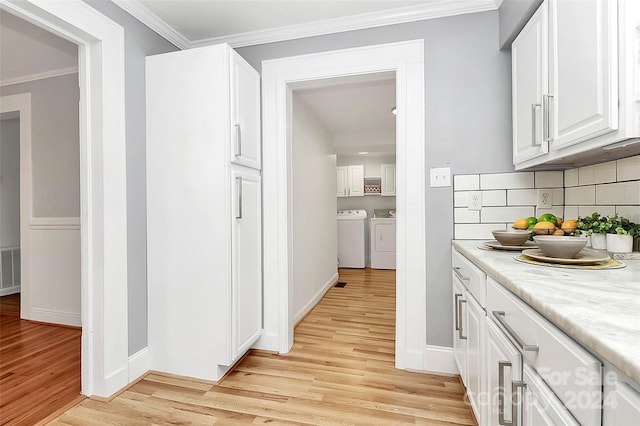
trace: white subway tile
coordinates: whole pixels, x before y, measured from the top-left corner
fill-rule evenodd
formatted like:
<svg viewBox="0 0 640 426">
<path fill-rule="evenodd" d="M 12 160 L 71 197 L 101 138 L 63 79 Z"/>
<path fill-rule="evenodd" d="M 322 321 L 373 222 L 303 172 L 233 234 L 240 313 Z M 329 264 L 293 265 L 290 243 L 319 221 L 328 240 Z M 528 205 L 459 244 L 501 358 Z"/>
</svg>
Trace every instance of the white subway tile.
<svg viewBox="0 0 640 426">
<path fill-rule="evenodd" d="M 565 188 L 568 187 L 578 186 L 579 184 L 579 169 L 575 168 L 576 169 L 569 169 L 564 171 L 564 184 Z"/>
<path fill-rule="evenodd" d="M 482 208 L 481 213 L 481 223 L 511 223 L 520 218 L 525 218 L 534 215 L 534 207 L 530 206 L 524 207 L 492 207 Z"/>
<path fill-rule="evenodd" d="M 584 217 L 589 216 L 596 212 L 603 216 L 610 216 L 614 215 L 616 210 L 615 206 L 603 206 L 586 205 L 582 206 L 579 206 L 579 216 Z"/>
<path fill-rule="evenodd" d="M 535 172 L 535 188 L 549 188 L 564 187 L 564 175 L 563 171 L 546 171 L 542 172 Z"/>
<path fill-rule="evenodd" d="M 552 189 L 553 196 L 552 194 L 553 200 L 553 206 L 560 206 L 564 205 L 564 189 L 560 188 L 556 189 Z"/>
<path fill-rule="evenodd" d="M 470 210 L 466 208 L 454 208 L 454 223 L 480 223 L 480 211 L 476 210 Z"/>
<path fill-rule="evenodd" d="M 506 206 L 506 190 L 492 190 L 490 191 L 482 191 L 482 207 L 501 206 Z"/>
<path fill-rule="evenodd" d="M 565 206 L 564 211 L 564 215 L 562 216 L 565 220 L 568 219 L 577 219 L 580 215 L 578 206 Z"/>
<path fill-rule="evenodd" d="M 508 173 L 486 174 L 480 175 L 480 189 L 484 190 L 495 189 L 513 189 L 534 188 L 534 172 L 518 172 L 516 173 Z"/>
<path fill-rule="evenodd" d="M 616 213 L 617 213 L 635 223 L 640 223 L 640 205 L 634 206 L 616 206 Z"/>
<path fill-rule="evenodd" d="M 564 210 L 563 206 L 554 206 L 550 209 L 546 209 L 536 208 L 536 214 L 535 212 L 536 217 L 540 217 L 542 215 L 546 213 L 550 213 L 555 215 L 556 216 L 563 217 L 562 215 L 564 211 Z"/>
<path fill-rule="evenodd" d="M 595 204 L 595 186 L 581 186 L 577 187 L 565 188 L 565 197 L 564 201 L 566 205 L 591 205 Z"/>
<path fill-rule="evenodd" d="M 614 161 L 579 168 L 579 185 L 587 185 L 605 183 L 616 182 L 616 162 Z"/>
<path fill-rule="evenodd" d="M 640 204 L 640 181 L 633 181 L 629 182 L 623 182 L 596 186 L 596 205 L 606 205 L 610 204 L 615 205 L 636 205 Z"/>
<path fill-rule="evenodd" d="M 480 240 L 492 240 L 494 239 L 491 231 L 498 229 L 507 229 L 507 225 L 504 223 L 500 224 L 458 224 L 454 225 L 454 239 Z"/>
<path fill-rule="evenodd" d="M 472 175 L 454 175 L 454 191 L 469 190 L 480 190 L 479 183 L 479 175 L 474 174 Z"/>
<path fill-rule="evenodd" d="M 507 204 L 510 206 L 520 206 L 524 205 L 535 206 L 537 203 L 537 189 L 523 189 L 521 190 L 507 190 Z"/>
<path fill-rule="evenodd" d="M 640 155 L 636 156 L 623 159 L 617 161 L 617 180 L 619 181 L 640 180 Z"/>
<path fill-rule="evenodd" d="M 467 207 L 468 205 L 468 192 L 464 191 L 454 191 L 454 207 Z"/>
</svg>

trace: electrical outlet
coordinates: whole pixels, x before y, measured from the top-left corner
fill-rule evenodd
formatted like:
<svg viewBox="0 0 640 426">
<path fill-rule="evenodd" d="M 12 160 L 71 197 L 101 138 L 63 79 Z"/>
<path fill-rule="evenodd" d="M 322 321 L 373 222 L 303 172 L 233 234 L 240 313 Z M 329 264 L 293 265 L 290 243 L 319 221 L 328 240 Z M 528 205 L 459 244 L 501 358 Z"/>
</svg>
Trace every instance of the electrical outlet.
<svg viewBox="0 0 640 426">
<path fill-rule="evenodd" d="M 444 168 L 430 168 L 430 177 L 431 177 L 430 181 L 431 187 L 444 187 L 451 186 L 451 170 L 448 166 Z"/>
<path fill-rule="evenodd" d="M 553 204 L 552 190 L 548 189 L 538 189 L 537 196 L 537 208 L 542 209 L 551 209 Z"/>
<path fill-rule="evenodd" d="M 468 193 L 468 210 L 481 210 L 482 206 L 482 193 L 479 191 L 471 191 L 469 192 Z"/>
</svg>

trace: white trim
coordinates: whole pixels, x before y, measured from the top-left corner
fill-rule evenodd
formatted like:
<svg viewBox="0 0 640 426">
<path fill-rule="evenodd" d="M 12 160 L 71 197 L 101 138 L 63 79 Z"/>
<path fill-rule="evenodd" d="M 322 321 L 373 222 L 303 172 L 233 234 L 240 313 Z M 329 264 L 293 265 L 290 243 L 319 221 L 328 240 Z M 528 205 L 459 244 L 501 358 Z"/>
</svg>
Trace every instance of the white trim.
<svg viewBox="0 0 640 426">
<path fill-rule="evenodd" d="M 262 68 L 263 109 L 263 191 L 271 196 L 264 199 L 263 209 L 264 233 L 264 332 L 273 342 L 273 336 L 277 336 L 278 345 L 264 348 L 285 353 L 289 351 L 293 342 L 294 315 L 292 311 L 291 194 L 291 136 L 291 85 L 295 83 L 342 76 L 394 71 L 396 75 L 397 125 L 397 207 L 396 334 L 396 367 L 400 369 L 422 367 L 422 350 L 426 344 L 426 293 L 425 178 L 425 159 L 424 46 L 423 40 L 410 41 L 350 49 L 265 61 Z"/>
<path fill-rule="evenodd" d="M 436 374 L 440 374 L 455 375 L 459 374 L 455 361 L 453 348 L 427 345 L 424 349 L 423 356 L 423 366 L 422 370 L 428 372 Z"/>
<path fill-rule="evenodd" d="M 0 87 L 30 82 L 44 79 L 62 76 L 72 74 L 78 74 L 78 69 L 77 65 L 72 67 L 62 68 L 60 69 L 50 70 L 38 73 L 11 78 L 0 81 Z"/>
<path fill-rule="evenodd" d="M 30 221 L 29 229 L 34 230 L 81 230 L 81 224 L 80 217 L 33 217 Z"/>
<path fill-rule="evenodd" d="M 337 272 L 321 287 L 321 288 L 312 298 L 309 302 L 298 311 L 294 316 L 294 323 L 297 323 L 314 308 L 323 297 L 328 290 L 338 281 L 339 276 Z"/>
<path fill-rule="evenodd" d="M 127 253 L 126 167 L 124 70 L 124 29 L 81 0 L 54 1 L 40 0 L 0 0 L 3 9 L 79 45 L 80 123 L 80 147 L 81 217 L 82 229 L 81 238 L 82 324 L 82 394 L 108 397 L 128 384 Z"/>
<path fill-rule="evenodd" d="M 150 363 L 149 350 L 147 346 L 136 353 L 130 356 L 128 360 L 128 378 L 129 384 L 136 380 L 150 371 Z"/>
<path fill-rule="evenodd" d="M 183 49 L 215 44 L 226 43 L 235 48 L 329 34 L 349 31 L 418 21 L 443 17 L 494 10 L 498 8 L 503 0 L 451 0 L 435 2 L 427 2 L 422 5 L 391 9 L 375 12 L 305 23 L 296 24 L 288 26 L 197 40 L 190 40 L 148 9 L 140 1 L 128 0 L 111 0 L 116 4 L 176 46 Z"/>
<path fill-rule="evenodd" d="M 112 2 L 127 12 L 135 18 L 174 45 L 183 50 L 192 47 L 190 41 L 180 33 L 152 12 L 141 3 L 137 1 L 129 0 L 112 0 Z"/>
<path fill-rule="evenodd" d="M 13 287 L 4 288 L 0 289 L 0 296 L 4 296 L 22 292 L 21 291 L 21 286 L 11 286 Z"/>
<path fill-rule="evenodd" d="M 80 313 L 75 313 L 31 307 L 30 312 L 30 320 L 48 323 L 80 327 L 82 326 L 81 315 Z"/>
</svg>

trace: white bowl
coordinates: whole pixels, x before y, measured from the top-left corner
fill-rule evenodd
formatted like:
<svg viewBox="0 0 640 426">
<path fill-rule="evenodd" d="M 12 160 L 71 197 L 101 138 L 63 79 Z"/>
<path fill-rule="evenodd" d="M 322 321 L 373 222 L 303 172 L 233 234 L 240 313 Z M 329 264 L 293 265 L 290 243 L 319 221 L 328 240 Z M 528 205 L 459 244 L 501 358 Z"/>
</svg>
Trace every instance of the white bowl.
<svg viewBox="0 0 640 426">
<path fill-rule="evenodd" d="M 528 230 L 511 229 L 509 230 L 497 230 L 491 231 L 494 237 L 501 245 L 506 246 L 521 246 L 531 237 L 531 232 Z"/>
<path fill-rule="evenodd" d="M 546 256 L 550 257 L 566 259 L 571 259 L 585 247 L 587 242 L 586 237 L 566 236 L 543 235 L 533 236 L 533 238 L 538 247 Z"/>
</svg>

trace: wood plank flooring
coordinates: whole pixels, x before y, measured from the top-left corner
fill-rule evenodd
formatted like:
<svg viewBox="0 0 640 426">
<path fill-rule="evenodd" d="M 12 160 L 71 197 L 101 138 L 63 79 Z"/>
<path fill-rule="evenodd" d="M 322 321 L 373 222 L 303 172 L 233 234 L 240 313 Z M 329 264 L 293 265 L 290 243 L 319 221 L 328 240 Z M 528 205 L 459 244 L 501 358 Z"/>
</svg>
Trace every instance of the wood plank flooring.
<svg viewBox="0 0 640 426">
<path fill-rule="evenodd" d="M 32 425 L 61 409 L 84 398 L 80 394 L 81 387 L 80 382 L 81 330 L 75 328 L 54 326 L 20 319 L 20 301 L 19 294 L 0 297 L 0 425 Z"/>
<path fill-rule="evenodd" d="M 232 372 L 217 385 L 152 373 L 107 403 L 89 399 L 68 411 L 50 423 L 57 425 L 97 425 L 101 424 L 140 425 L 192 424 L 197 425 L 275 424 L 280 425 L 386 425 L 390 424 L 427 425 L 475 425 L 469 406 L 463 400 L 464 390 L 457 377 L 445 377 L 401 371 L 394 368 L 395 305 L 395 271 L 340 269 L 340 281 L 348 282 L 344 288 L 331 288 L 317 306 L 296 328 L 293 350 L 283 355 L 253 350 Z"/>
</svg>

